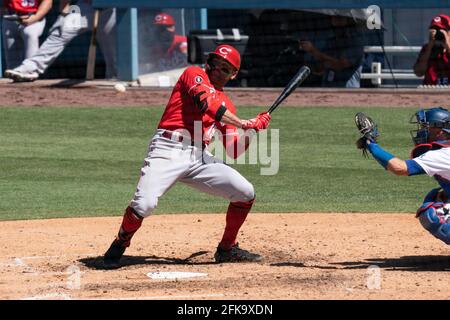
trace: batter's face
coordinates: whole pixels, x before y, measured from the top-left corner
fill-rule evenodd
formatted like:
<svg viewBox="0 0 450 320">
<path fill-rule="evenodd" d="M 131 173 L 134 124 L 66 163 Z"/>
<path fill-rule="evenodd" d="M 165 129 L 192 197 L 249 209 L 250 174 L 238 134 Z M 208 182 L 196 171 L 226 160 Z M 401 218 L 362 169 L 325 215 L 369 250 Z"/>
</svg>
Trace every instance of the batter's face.
<svg viewBox="0 0 450 320">
<path fill-rule="evenodd" d="M 213 57 L 210 64 L 207 68 L 207 72 L 211 82 L 216 88 L 221 89 L 225 86 L 228 81 L 233 79 L 237 76 L 238 70 L 225 60 L 219 57 Z"/>
</svg>

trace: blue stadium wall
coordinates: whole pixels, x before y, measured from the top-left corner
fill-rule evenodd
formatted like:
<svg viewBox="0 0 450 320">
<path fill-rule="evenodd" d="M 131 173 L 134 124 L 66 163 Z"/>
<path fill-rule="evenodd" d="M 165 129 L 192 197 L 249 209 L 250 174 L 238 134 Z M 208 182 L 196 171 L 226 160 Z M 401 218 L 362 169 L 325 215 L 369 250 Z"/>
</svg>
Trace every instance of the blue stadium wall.
<svg viewBox="0 0 450 320">
<path fill-rule="evenodd" d="M 293 0 L 279 0 L 275 1 L 261 0 L 217 0 L 213 1 L 207 0 L 193 0 L 189 1 L 173 0 L 167 0 L 163 2 L 164 8 L 181 8 L 192 9 L 193 13 L 188 23 L 191 28 L 208 28 L 208 10 L 214 9 L 265 9 L 269 8 L 288 9 L 302 8 L 306 9 L 335 8 L 366 8 L 370 5 L 377 5 L 384 9 L 411 8 L 441 8 L 450 10 L 450 1 L 439 1 L 435 0 L 423 1 L 402 0 L 394 1 L 390 0 L 380 1 L 359 1 L 341 0 L 335 1 L 317 0 L 313 1 Z M 139 16 L 151 12 L 155 12 L 161 8 L 162 2 L 151 0 L 93 0 L 94 7 L 118 7 L 118 26 L 117 30 L 118 44 L 118 64 L 119 78 L 125 80 L 133 80 L 137 78 L 139 65 L 138 48 L 131 48 L 139 42 L 137 28 Z M 86 60 L 91 33 L 87 32 L 73 41 L 60 56 L 45 74 L 44 78 L 81 78 L 85 77 Z M 55 0 L 53 8 L 47 18 L 47 26 L 41 41 L 45 40 L 49 28 L 55 20 L 58 14 L 59 0 Z M 105 68 L 102 54 L 98 49 L 97 56 L 96 77 L 101 79 L 104 75 Z M 216 10 L 212 10 L 211 14 L 214 18 L 214 23 L 209 24 L 214 27 L 222 23 Z M 138 10 L 132 8 L 145 8 L 145 10 Z M 228 23 L 225 18 L 224 24 Z"/>
</svg>

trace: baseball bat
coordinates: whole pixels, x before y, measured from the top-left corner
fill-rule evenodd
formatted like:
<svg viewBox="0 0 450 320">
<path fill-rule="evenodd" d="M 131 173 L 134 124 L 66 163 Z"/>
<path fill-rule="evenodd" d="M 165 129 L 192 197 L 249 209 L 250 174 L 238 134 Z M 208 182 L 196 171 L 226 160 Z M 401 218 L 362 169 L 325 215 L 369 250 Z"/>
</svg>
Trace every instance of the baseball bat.
<svg viewBox="0 0 450 320">
<path fill-rule="evenodd" d="M 310 68 L 306 66 L 302 66 L 294 77 L 292 78 L 284 89 L 269 109 L 267 113 L 271 114 L 300 84 L 304 82 L 311 72 Z"/>
<path fill-rule="evenodd" d="M 93 80 L 95 76 L 96 53 L 96 36 L 98 24 L 99 16 L 99 10 L 95 10 L 93 20 L 93 26 L 90 44 L 88 56 L 87 66 L 86 73 L 86 79 L 89 80 Z"/>
</svg>

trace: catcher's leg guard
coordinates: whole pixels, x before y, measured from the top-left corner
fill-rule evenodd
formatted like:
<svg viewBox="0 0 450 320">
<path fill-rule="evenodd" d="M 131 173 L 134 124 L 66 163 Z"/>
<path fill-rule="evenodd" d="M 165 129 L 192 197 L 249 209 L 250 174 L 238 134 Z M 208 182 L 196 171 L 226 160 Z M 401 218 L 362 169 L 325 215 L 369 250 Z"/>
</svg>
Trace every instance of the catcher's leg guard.
<svg viewBox="0 0 450 320">
<path fill-rule="evenodd" d="M 230 202 L 226 216 L 226 225 L 224 233 L 221 241 L 219 245 L 220 248 L 228 250 L 229 249 L 236 244 L 236 240 L 238 232 L 240 228 L 243 224 L 254 202 L 254 198 L 253 200 L 246 202 Z"/>
<path fill-rule="evenodd" d="M 426 202 L 420 207 L 417 212 L 417 216 L 422 226 L 434 236 L 442 241 L 447 244 L 450 244 L 450 224 L 449 213 L 448 209 L 444 207 L 445 204 L 441 202 Z"/>
<path fill-rule="evenodd" d="M 139 229 L 142 224 L 143 218 L 136 214 L 133 208 L 127 207 L 124 215 L 121 227 L 117 236 L 107 251 L 104 256 L 104 267 L 108 269 L 115 269 L 120 267 L 120 260 L 124 253 L 127 247 L 129 247 L 131 239 L 135 232 Z"/>
</svg>

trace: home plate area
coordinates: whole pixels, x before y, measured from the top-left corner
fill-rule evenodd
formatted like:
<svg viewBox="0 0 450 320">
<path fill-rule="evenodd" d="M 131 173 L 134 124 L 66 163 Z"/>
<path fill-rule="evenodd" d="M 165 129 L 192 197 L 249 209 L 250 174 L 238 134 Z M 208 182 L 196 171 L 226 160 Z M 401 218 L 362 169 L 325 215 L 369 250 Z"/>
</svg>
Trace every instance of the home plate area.
<svg viewBox="0 0 450 320">
<path fill-rule="evenodd" d="M 121 221 L 121 217 L 60 219 L 1 222 L 0 246 L 0 299 L 146 299 L 150 300 L 199 299 L 215 300 L 286 299 L 422 299 L 428 297 L 435 299 L 449 299 L 447 285 L 450 281 L 450 260 L 446 246 L 423 230 L 412 214 L 333 213 L 251 213 L 239 235 L 240 247 L 263 255 L 264 261 L 257 263 L 214 263 L 214 254 L 224 221 L 224 214 L 155 215 L 150 217 L 135 236 L 122 261 L 122 268 L 115 270 L 103 270 L 102 257 L 113 238 Z"/>
</svg>

